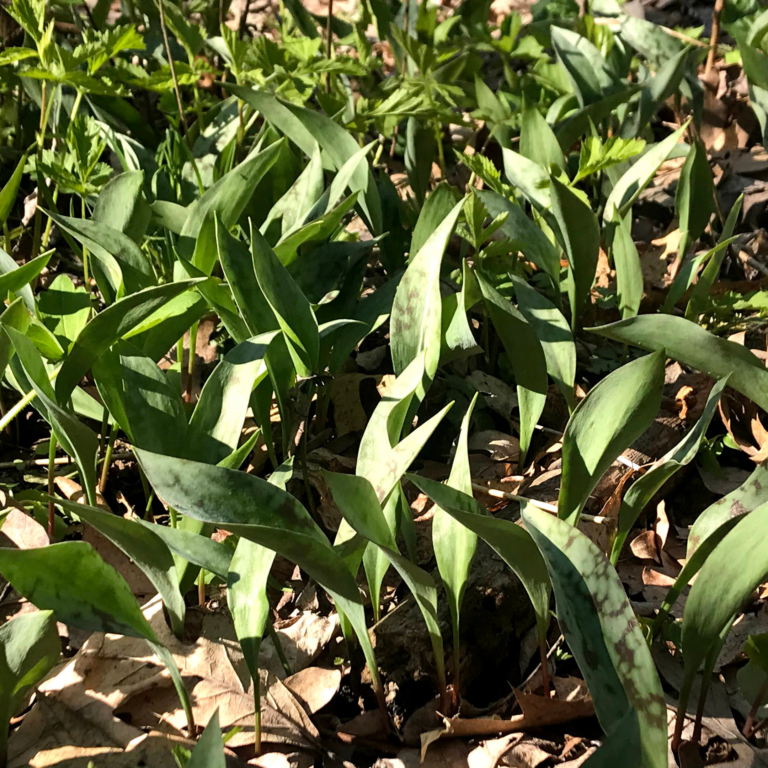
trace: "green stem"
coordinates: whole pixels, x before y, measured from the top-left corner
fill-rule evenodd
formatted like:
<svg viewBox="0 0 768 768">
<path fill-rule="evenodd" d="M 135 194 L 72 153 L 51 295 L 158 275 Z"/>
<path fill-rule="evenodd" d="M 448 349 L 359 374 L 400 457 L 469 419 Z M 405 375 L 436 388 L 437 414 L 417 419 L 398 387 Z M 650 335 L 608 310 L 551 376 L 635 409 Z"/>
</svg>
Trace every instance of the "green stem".
<svg viewBox="0 0 768 768">
<path fill-rule="evenodd" d="M 273 625 L 268 619 L 267 624 L 267 632 L 272 641 L 287 677 L 290 677 L 293 673 L 278 634 Z"/>
<path fill-rule="evenodd" d="M 117 426 L 113 424 L 110 429 L 110 433 L 102 468 L 99 486 L 99 493 L 103 494 L 107 483 L 109 468 L 111 463 L 114 446 L 118 431 Z"/>
<path fill-rule="evenodd" d="M 0 432 L 3 431 L 24 408 L 36 397 L 36 393 L 34 389 L 31 389 L 28 393 L 21 398 L 12 408 L 8 410 L 4 417 L 0 418 Z"/>
<path fill-rule="evenodd" d="M 191 326 L 190 333 L 190 337 L 189 354 L 187 372 L 187 402 L 190 402 L 192 397 L 193 379 L 195 369 L 196 353 L 195 355 L 198 330 L 198 322 L 196 322 Z"/>
<path fill-rule="evenodd" d="M 55 434 L 51 431 L 49 440 L 48 463 L 47 476 L 49 497 L 54 496 L 55 471 L 56 467 L 55 460 L 57 444 L 57 440 Z M 55 505 L 52 499 L 48 503 L 48 536 L 52 544 L 55 540 Z"/>
<path fill-rule="evenodd" d="M 184 397 L 185 388 L 184 383 L 184 367 L 183 363 L 184 343 L 183 336 L 177 342 L 177 361 L 179 364 L 180 386 L 182 397 Z"/>
<path fill-rule="evenodd" d="M 255 741 L 254 746 L 256 755 L 260 755 L 262 750 L 261 714 L 260 687 L 260 679 L 258 674 L 253 677 L 254 689 L 254 703 L 255 707 L 254 720 L 254 735 Z"/>
<path fill-rule="evenodd" d="M 88 250 L 84 243 L 82 246 L 82 256 L 84 279 L 85 287 L 90 299 L 91 289 Z M 81 196 L 81 215 L 82 219 L 86 219 L 87 214 L 85 198 Z"/>
<path fill-rule="evenodd" d="M 198 603 L 200 607 L 204 607 L 206 602 L 205 579 L 205 569 L 200 568 L 197 581 L 198 589 Z"/>
</svg>

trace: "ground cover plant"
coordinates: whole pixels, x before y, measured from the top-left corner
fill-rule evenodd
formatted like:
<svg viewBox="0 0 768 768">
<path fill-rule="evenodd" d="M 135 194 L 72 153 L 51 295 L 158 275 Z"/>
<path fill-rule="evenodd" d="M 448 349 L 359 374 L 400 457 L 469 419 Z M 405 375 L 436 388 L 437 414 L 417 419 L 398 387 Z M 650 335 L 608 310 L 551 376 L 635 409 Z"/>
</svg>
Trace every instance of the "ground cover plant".
<svg viewBox="0 0 768 768">
<path fill-rule="evenodd" d="M 768 532 L 767 331 L 768 11 L 756 0 L 696 4 L 553 0 L 530 3 L 406 0 L 227 2 L 9 0 L 2 8 L 4 46 L 0 52 L 0 376 L 0 766 L 533 766 L 768 765 Z"/>
</svg>

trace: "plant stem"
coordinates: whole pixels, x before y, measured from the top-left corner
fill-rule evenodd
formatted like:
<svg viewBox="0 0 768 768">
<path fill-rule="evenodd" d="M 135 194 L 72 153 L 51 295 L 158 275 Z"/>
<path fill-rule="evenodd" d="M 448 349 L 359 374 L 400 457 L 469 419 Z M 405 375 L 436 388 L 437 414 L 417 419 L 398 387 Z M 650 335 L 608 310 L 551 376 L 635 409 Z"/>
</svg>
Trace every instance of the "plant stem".
<svg viewBox="0 0 768 768">
<path fill-rule="evenodd" d="M 712 16 L 712 30 L 710 38 L 710 47 L 707 58 L 704 72 L 705 76 L 709 73 L 713 66 L 716 58 L 719 38 L 720 18 L 724 5 L 724 0 L 715 0 Z"/>
<path fill-rule="evenodd" d="M 753 703 L 744 726 L 742 733 L 746 738 L 750 738 L 753 732 L 753 727 L 757 712 L 762 702 L 768 693 L 768 677 L 767 677 Z"/>
<path fill-rule="evenodd" d="M 39 130 L 37 140 L 37 157 L 39 163 L 42 160 L 41 155 L 45 140 L 45 130 L 47 123 L 47 84 L 45 80 L 41 80 L 41 98 L 40 121 Z M 39 204 L 42 196 L 42 190 L 38 189 L 38 196 L 34 222 L 34 228 L 33 241 L 31 253 L 31 260 L 39 256 L 41 239 L 42 217 L 41 209 Z M 38 179 L 42 178 L 38 173 Z"/>
<path fill-rule="evenodd" d="M 546 638 L 545 634 L 542 634 L 539 639 L 539 644 L 542 673 L 542 682 L 544 690 L 544 696 L 549 699 L 551 690 L 550 683 L 548 665 L 548 658 L 546 644 Z"/>
<path fill-rule="evenodd" d="M 91 290 L 89 265 L 88 252 L 87 247 L 83 243 L 82 250 L 82 256 L 84 280 L 84 284 L 90 300 Z M 81 215 L 82 219 L 86 219 L 87 212 L 85 198 L 81 197 Z"/>
<path fill-rule="evenodd" d="M 293 673 L 278 634 L 273 625 L 269 620 L 267 623 L 267 632 L 272 641 L 287 677 L 290 677 Z"/>
<path fill-rule="evenodd" d="M 204 607 L 206 601 L 205 578 L 205 569 L 201 568 L 198 575 L 198 579 L 197 583 L 198 587 L 198 603 L 200 607 Z"/>
<path fill-rule="evenodd" d="M 31 389 L 28 393 L 21 398 L 13 407 L 8 410 L 4 417 L 0 418 L 0 431 L 4 430 L 13 420 L 36 396 L 35 390 Z"/>
<path fill-rule="evenodd" d="M 332 31 L 333 9 L 333 0 L 329 0 L 326 33 L 326 55 L 329 63 L 332 57 Z M 331 72 L 329 71 L 326 77 L 326 92 L 330 94 L 331 92 Z"/>
<path fill-rule="evenodd" d="M 113 450 L 118 431 L 116 425 L 112 425 L 110 429 L 110 433 L 102 468 L 102 470 L 98 488 L 99 493 L 103 494 L 107 483 L 109 469 L 112 459 Z"/>
<path fill-rule="evenodd" d="M 180 122 L 183 127 L 185 136 L 189 131 L 180 94 L 180 91 L 173 58 L 171 52 L 167 30 L 164 9 L 164 0 L 158 0 L 158 5 L 161 29 L 173 83 L 179 114 Z"/>
<path fill-rule="evenodd" d="M 180 385 L 181 392 L 183 397 L 185 392 L 184 379 L 184 366 L 183 362 L 184 344 L 184 340 L 182 336 L 177 342 L 177 362 L 179 363 Z"/>
<path fill-rule="evenodd" d="M 195 367 L 196 355 L 196 345 L 198 330 L 198 322 L 196 322 L 191 326 L 190 333 L 189 356 L 187 370 L 187 382 L 186 401 L 189 402 L 191 401 L 193 385 L 193 379 Z"/>
<path fill-rule="evenodd" d="M 255 740 L 254 747 L 256 755 L 260 755 L 262 750 L 261 715 L 260 686 L 260 679 L 258 673 L 253 677 L 254 689 L 254 702 L 255 706 L 254 719 L 254 738 Z"/>
<path fill-rule="evenodd" d="M 50 434 L 49 444 L 47 478 L 48 482 L 47 490 L 50 498 L 54 495 L 55 487 L 54 483 L 55 479 L 55 457 L 57 444 L 57 440 L 52 430 Z M 48 536 L 52 544 L 55 539 L 55 507 L 54 502 L 51 498 L 48 503 Z"/>
</svg>

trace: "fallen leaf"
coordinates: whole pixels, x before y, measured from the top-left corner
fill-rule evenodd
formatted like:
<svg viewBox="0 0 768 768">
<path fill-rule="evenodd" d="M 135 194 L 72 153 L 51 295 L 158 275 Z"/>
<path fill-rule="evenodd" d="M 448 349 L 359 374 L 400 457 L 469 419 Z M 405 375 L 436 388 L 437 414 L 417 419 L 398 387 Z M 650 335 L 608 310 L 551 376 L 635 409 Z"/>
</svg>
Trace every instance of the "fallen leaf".
<svg viewBox="0 0 768 768">
<path fill-rule="evenodd" d="M 652 530 L 646 530 L 637 535 L 630 544 L 630 549 L 634 556 L 646 560 L 652 560 L 661 564 L 660 547 L 660 538 L 656 532 Z"/>
<path fill-rule="evenodd" d="M 46 529 L 32 517 L 19 509 L 11 508 L 4 520 L 0 529 L 3 535 L 9 539 L 18 549 L 28 549 L 48 546 L 50 542 Z"/>
<path fill-rule="evenodd" d="M 466 381 L 481 393 L 486 404 L 490 408 L 506 419 L 518 404 L 517 396 L 514 390 L 507 384 L 501 380 L 479 370 L 475 370 L 467 377 Z"/>
<path fill-rule="evenodd" d="M 342 675 L 339 669 L 325 669 L 317 667 L 308 667 L 287 678 L 283 683 L 305 707 L 310 713 L 314 713 L 326 706 L 335 696 L 339 688 Z"/>
<path fill-rule="evenodd" d="M 513 436 L 496 430 L 485 430 L 474 434 L 470 437 L 468 447 L 470 451 L 479 451 L 488 452 L 492 460 L 499 462 L 517 462 L 519 455 L 519 440 Z"/>
</svg>

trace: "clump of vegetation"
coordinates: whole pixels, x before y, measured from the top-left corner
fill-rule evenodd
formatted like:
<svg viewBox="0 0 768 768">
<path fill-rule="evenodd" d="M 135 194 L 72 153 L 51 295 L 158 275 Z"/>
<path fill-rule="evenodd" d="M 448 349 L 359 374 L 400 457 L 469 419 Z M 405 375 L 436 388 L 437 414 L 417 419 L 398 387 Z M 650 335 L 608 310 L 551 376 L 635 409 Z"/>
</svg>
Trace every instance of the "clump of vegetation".
<svg viewBox="0 0 768 768">
<path fill-rule="evenodd" d="M 746 179 L 763 174 L 768 84 L 768 13 L 754 0 L 718 2 L 708 30 L 639 19 L 611 0 L 537 2 L 526 18 L 469 0 L 450 10 L 424 0 L 361 0 L 353 14 L 314 13 L 298 0 L 258 11 L 258 33 L 245 3 L 237 19 L 224 1 L 129 0 L 117 11 L 105 0 L 88 7 L 56 0 L 11 0 L 0 62 L 2 164 L 0 278 L 0 425 L 2 452 L 0 683 L 0 765 L 104 764 L 127 759 L 154 765 L 218 766 L 272 752 L 270 765 L 382 765 L 421 738 L 421 759 L 466 760 L 473 737 L 489 766 L 515 745 L 502 733 L 545 733 L 552 759 L 563 764 L 667 766 L 669 750 L 712 762 L 755 759 L 766 738 L 768 667 L 762 609 L 768 565 L 766 303 L 767 254 L 756 234 L 763 214 Z M 475 638 L 497 630 L 467 616 L 475 584 L 491 603 L 520 592 L 503 684 L 520 687 L 516 701 L 499 697 Z M 707 733 L 708 694 L 725 692 L 733 691 L 731 722 Z M 505 565 L 502 586 L 483 575 L 494 551 Z M 734 623 L 748 624 L 744 610 L 756 617 L 725 659 Z M 392 626 L 411 661 L 391 661 Z M 56 706 L 89 724 L 79 735 Z M 576 698 L 563 691 L 574 679 L 589 690 Z M 579 737 L 566 748 L 564 723 Z"/>
</svg>

